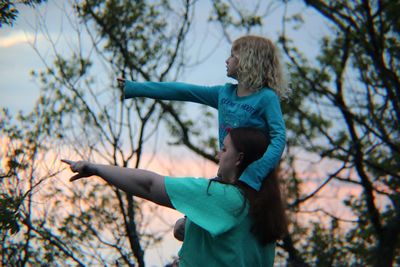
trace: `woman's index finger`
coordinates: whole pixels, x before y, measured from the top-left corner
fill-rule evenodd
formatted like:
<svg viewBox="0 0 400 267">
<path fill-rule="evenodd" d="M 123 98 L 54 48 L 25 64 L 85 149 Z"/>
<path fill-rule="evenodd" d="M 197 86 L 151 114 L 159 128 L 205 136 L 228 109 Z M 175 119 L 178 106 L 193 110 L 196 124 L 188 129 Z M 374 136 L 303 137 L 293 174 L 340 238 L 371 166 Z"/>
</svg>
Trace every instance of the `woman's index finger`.
<svg viewBox="0 0 400 267">
<path fill-rule="evenodd" d="M 70 160 L 65 159 L 61 159 L 61 161 L 69 165 L 73 164 L 74 162 Z"/>
</svg>

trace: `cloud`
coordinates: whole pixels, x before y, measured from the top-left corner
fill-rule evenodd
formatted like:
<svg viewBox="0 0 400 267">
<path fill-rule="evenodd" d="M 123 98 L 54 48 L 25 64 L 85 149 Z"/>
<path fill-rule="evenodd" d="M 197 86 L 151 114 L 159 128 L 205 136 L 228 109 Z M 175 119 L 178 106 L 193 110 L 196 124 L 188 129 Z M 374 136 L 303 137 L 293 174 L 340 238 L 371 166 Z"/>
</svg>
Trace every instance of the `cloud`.
<svg viewBox="0 0 400 267">
<path fill-rule="evenodd" d="M 7 36 L 4 36 L 0 37 L 0 47 L 7 48 L 7 47 L 11 47 L 16 45 L 23 44 L 34 41 L 35 37 L 33 34 L 20 31 L 16 31 L 18 32 L 14 32 Z"/>
</svg>

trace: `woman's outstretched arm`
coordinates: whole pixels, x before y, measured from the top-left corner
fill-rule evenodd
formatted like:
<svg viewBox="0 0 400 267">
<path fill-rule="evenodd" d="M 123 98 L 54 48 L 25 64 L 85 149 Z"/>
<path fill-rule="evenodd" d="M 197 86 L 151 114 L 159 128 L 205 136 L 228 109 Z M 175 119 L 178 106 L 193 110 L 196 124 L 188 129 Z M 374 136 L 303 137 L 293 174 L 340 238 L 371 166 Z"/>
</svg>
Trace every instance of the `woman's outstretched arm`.
<svg viewBox="0 0 400 267">
<path fill-rule="evenodd" d="M 74 181 L 83 178 L 89 177 L 95 175 L 100 177 L 111 184 L 126 192 L 138 197 L 146 199 L 160 205 L 173 208 L 165 189 L 164 177 L 156 173 L 146 170 L 125 168 L 116 166 L 96 164 L 85 161 L 73 161 L 65 159 L 61 161 L 68 164 L 73 172 L 78 172 L 70 178 L 70 181 Z"/>
</svg>

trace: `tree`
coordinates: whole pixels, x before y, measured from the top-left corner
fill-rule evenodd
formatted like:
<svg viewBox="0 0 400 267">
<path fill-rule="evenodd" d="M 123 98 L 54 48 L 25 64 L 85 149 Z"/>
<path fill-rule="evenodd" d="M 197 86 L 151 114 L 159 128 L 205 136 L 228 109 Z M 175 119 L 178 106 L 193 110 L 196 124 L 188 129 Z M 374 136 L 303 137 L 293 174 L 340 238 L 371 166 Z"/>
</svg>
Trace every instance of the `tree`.
<svg viewBox="0 0 400 267">
<path fill-rule="evenodd" d="M 14 22 L 17 18 L 18 14 L 19 13 L 17 8 L 16 7 L 17 3 L 14 2 L 16 1 L 5 0 L 7 1 L 2 1 L 0 4 L 0 27 L 1 27 L 3 23 L 12 27 Z M 19 3 L 27 6 L 34 7 L 44 2 L 46 2 L 46 0 L 25 0 L 23 1 L 19 1 L 22 3 Z"/>
<path fill-rule="evenodd" d="M 57 263 L 57 256 L 70 259 L 78 265 L 83 266 L 80 260 L 75 257 L 68 249 L 48 225 L 47 219 L 51 213 L 51 208 L 44 211 L 38 208 L 37 203 L 43 201 L 43 192 L 39 193 L 41 188 L 58 174 L 57 164 L 48 158 L 48 151 L 58 144 L 48 141 L 46 132 L 52 122 L 45 111 L 47 107 L 46 103 L 41 102 L 42 98 L 39 105 L 28 115 L 21 114 L 16 118 L 17 122 L 13 119 L 6 109 L 2 109 L 0 120 L 0 135 L 2 139 L 2 157 L 3 168 L 0 174 L 0 182 L 1 186 L 0 195 L 0 212 L 1 262 L 3 266 L 9 265 L 16 266 L 36 265 L 38 262 Z"/>
<path fill-rule="evenodd" d="M 65 58 L 57 51 L 57 47 L 44 28 L 40 29 L 52 45 L 56 56 L 54 63 L 44 62 L 48 68 L 44 71 L 31 73 L 41 82 L 41 95 L 36 108 L 42 112 L 31 114 L 33 120 L 43 123 L 40 133 L 51 141 L 53 147 L 72 147 L 73 153 L 84 159 L 94 159 L 110 164 L 122 166 L 138 167 L 141 163 L 144 145 L 155 132 L 167 110 L 172 116 L 179 111 L 179 106 L 173 106 L 167 103 L 138 99 L 122 102 L 120 90 L 116 86 L 116 75 L 128 75 L 130 79 L 161 80 L 168 76 L 176 76 L 183 64 L 182 50 L 189 26 L 192 9 L 192 3 L 188 1 L 178 6 L 173 6 L 167 2 L 150 4 L 142 1 L 85 1 L 74 3 L 74 8 L 82 24 L 75 24 L 79 39 L 86 35 L 85 46 L 88 41 L 92 44 L 86 51 L 82 46 L 73 52 L 69 59 Z M 46 194 L 40 196 L 40 201 L 48 201 L 53 204 L 43 208 L 47 219 L 37 218 L 28 222 L 24 218 L 20 224 L 20 233 L 24 235 L 37 228 L 37 234 L 30 236 L 30 244 L 35 244 L 35 256 L 18 249 L 4 250 L 3 261 L 8 262 L 12 258 L 27 258 L 20 266 L 37 261 L 52 263 L 63 262 L 67 265 L 76 264 L 82 266 L 95 264 L 110 265 L 145 266 L 144 254 L 147 247 L 162 239 L 163 232 L 152 233 L 144 229 L 148 219 L 142 212 L 142 202 L 123 192 L 106 184 L 89 183 L 83 187 L 51 184 L 46 186 Z M 98 81 L 99 65 L 104 66 L 103 73 L 113 73 L 105 85 Z M 17 231 L 12 227 L 13 232 L 4 230 L 4 244 L 11 244 L 19 237 L 10 235 Z M 27 138 L 30 132 L 21 132 L 21 137 L 11 135 L 10 145 L 22 138 Z M 8 135 L 10 119 L 2 127 L 2 135 Z M 15 185 L 18 180 L 18 174 L 8 175 Z M 21 203 L 32 203 L 31 199 L 22 198 Z M 20 154 L 32 148 L 22 147 Z M 36 168 L 32 161 L 25 165 Z M 188 122 L 180 121 L 183 128 Z M 21 245 L 30 247 L 28 241 Z M 31 141 L 35 144 L 40 141 L 35 139 Z M 16 220 L 20 218 L 17 213 Z"/>
<path fill-rule="evenodd" d="M 311 252 L 303 254 L 311 262 L 327 261 L 332 265 L 358 265 L 391 266 L 398 259 L 400 226 L 399 193 L 400 156 L 399 129 L 399 59 L 400 43 L 398 37 L 400 19 L 392 14 L 400 7 L 398 3 L 391 1 L 304 1 L 329 23 L 331 30 L 329 35 L 322 38 L 320 52 L 314 64 L 306 60 L 284 32 L 281 41 L 283 48 L 291 63 L 292 81 L 296 94 L 302 101 L 292 105 L 294 114 L 289 121 L 294 127 L 301 130 L 295 132 L 293 143 L 299 145 L 309 152 L 318 155 L 320 161 L 327 160 L 332 161 L 335 167 L 330 175 L 325 178 L 321 187 L 334 183 L 344 186 L 353 186 L 361 192 L 357 195 L 349 196 L 340 199 L 351 211 L 354 219 L 344 227 L 339 238 L 333 238 L 336 231 L 325 229 L 324 233 L 331 231 L 332 243 L 325 246 L 326 250 L 336 250 L 345 243 L 346 247 L 327 256 L 326 252 L 318 254 L 312 247 L 317 242 L 310 242 L 305 250 Z M 346 224 L 346 220 L 342 220 L 326 212 L 333 220 L 332 224 Z M 320 226 L 316 225 L 310 239 L 320 235 Z M 308 197 L 296 199 L 292 204 L 299 205 L 307 201 Z"/>
</svg>

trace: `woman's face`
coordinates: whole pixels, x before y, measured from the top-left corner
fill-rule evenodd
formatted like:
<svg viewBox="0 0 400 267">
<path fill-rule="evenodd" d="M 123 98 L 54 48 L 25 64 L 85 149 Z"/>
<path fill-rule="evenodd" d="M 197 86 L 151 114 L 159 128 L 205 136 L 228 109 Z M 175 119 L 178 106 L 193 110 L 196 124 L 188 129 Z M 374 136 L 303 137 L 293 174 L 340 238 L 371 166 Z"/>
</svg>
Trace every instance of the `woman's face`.
<svg viewBox="0 0 400 267">
<path fill-rule="evenodd" d="M 231 53 L 231 54 L 226 61 L 227 75 L 229 77 L 236 79 L 239 66 L 239 61 L 238 56 L 236 52 L 232 50 Z"/>
<path fill-rule="evenodd" d="M 217 158 L 219 161 L 219 167 L 217 175 L 223 180 L 229 183 L 234 183 L 237 179 L 237 167 L 240 163 L 241 158 L 243 153 L 238 152 L 233 145 L 230 134 L 225 137 L 223 144 L 223 148 L 218 152 Z"/>
</svg>

